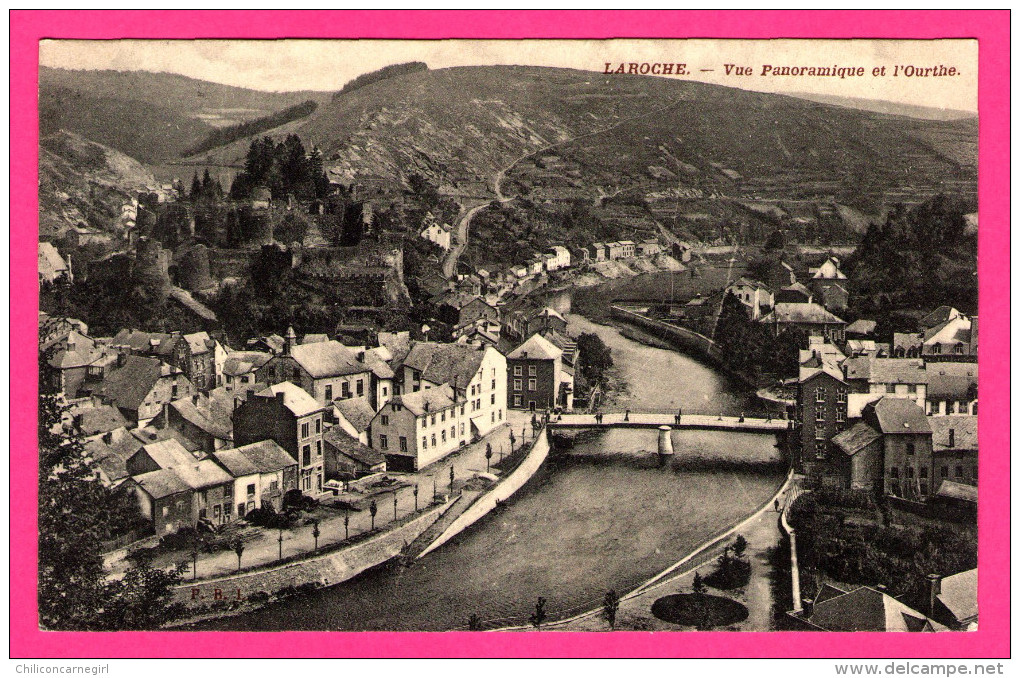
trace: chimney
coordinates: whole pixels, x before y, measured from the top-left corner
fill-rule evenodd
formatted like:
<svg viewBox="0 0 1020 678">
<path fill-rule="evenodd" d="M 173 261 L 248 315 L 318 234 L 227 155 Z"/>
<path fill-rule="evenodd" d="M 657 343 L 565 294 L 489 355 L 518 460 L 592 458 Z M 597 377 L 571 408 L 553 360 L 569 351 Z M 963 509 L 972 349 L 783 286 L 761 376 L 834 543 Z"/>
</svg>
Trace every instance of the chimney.
<svg viewBox="0 0 1020 678">
<path fill-rule="evenodd" d="M 948 446 L 950 449 L 955 448 L 955 429 L 951 428 L 948 431 Z"/>
<path fill-rule="evenodd" d="M 162 428 L 165 429 L 169 427 L 169 411 L 170 407 L 169 403 L 164 403 L 162 410 Z"/>
<path fill-rule="evenodd" d="M 941 592 L 941 575 L 933 573 L 928 575 L 930 586 L 929 607 L 928 612 L 929 616 L 933 616 L 936 608 L 937 597 Z"/>
<path fill-rule="evenodd" d="M 292 350 L 296 343 L 296 334 L 292 326 L 288 328 L 284 344 L 283 355 L 291 355 Z"/>
<path fill-rule="evenodd" d="M 80 431 L 83 423 L 83 414 L 75 414 L 73 417 L 73 426 Z"/>
<path fill-rule="evenodd" d="M 104 443 L 108 445 L 112 443 L 113 439 L 113 435 L 112 431 L 103 434 L 102 439 Z"/>
<path fill-rule="evenodd" d="M 117 356 L 117 367 L 123 367 L 126 363 L 127 354 L 124 352 L 119 352 Z"/>
<path fill-rule="evenodd" d="M 200 398 L 200 395 L 197 393 L 192 396 L 192 399 L 193 405 L 198 406 Z"/>
</svg>

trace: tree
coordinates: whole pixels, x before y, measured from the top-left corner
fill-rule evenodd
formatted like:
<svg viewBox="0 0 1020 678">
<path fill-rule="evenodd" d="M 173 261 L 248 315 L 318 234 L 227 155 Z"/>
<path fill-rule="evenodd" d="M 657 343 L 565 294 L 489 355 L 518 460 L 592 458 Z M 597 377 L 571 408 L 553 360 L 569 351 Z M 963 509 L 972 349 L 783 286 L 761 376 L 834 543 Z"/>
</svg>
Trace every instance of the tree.
<svg viewBox="0 0 1020 678">
<path fill-rule="evenodd" d="M 349 539 L 349 533 L 350 515 L 349 510 L 345 510 L 344 517 L 345 536 L 345 540 Z"/>
<path fill-rule="evenodd" d="M 779 229 L 775 229 L 770 234 L 766 240 L 764 246 L 764 250 L 782 250 L 785 246 L 785 238 L 782 231 Z"/>
<path fill-rule="evenodd" d="M 189 198 L 192 202 L 196 202 L 201 197 L 202 191 L 202 185 L 199 179 L 197 172 L 194 172 L 189 194 Z"/>
<path fill-rule="evenodd" d="M 493 455 L 493 451 L 492 447 L 491 442 L 486 442 L 486 449 L 485 456 L 487 463 L 486 471 L 488 472 L 490 468 L 490 461 Z"/>
<path fill-rule="evenodd" d="M 748 545 L 747 540 L 743 536 L 738 534 L 732 546 L 733 555 L 738 559 L 743 557 Z"/>
<path fill-rule="evenodd" d="M 373 499 L 371 503 L 369 508 L 371 519 L 371 529 L 374 530 L 374 525 L 376 514 L 377 516 L 378 508 L 376 501 Z"/>
<path fill-rule="evenodd" d="M 132 566 L 119 582 L 107 582 L 101 555 L 101 542 L 118 535 L 123 526 L 114 522 L 122 513 L 117 503 L 131 498 L 111 492 L 103 486 L 88 461 L 83 443 L 76 429 L 65 431 L 61 426 L 65 408 L 58 399 L 43 368 L 50 356 L 43 354 L 40 360 L 38 411 L 39 471 L 39 503 L 38 594 L 40 627 L 50 630 L 94 631 L 156 628 L 180 614 L 180 608 L 170 604 L 172 589 L 183 578 L 184 566 L 168 572 L 153 570 L 143 563 Z"/>
<path fill-rule="evenodd" d="M 546 603 L 546 598 L 542 597 L 539 597 L 536 602 L 535 611 L 529 618 L 530 623 L 538 630 L 540 630 L 541 624 L 547 619 L 547 614 L 545 609 Z"/>
<path fill-rule="evenodd" d="M 481 631 L 481 620 L 477 613 L 472 613 L 468 620 L 468 627 L 469 631 Z"/>
<path fill-rule="evenodd" d="M 312 533 L 314 541 L 314 551 L 318 552 L 317 551 L 318 546 L 317 545 L 318 539 L 321 533 L 318 519 L 314 519 L 312 522 L 313 530 L 312 528 Z"/>
<path fill-rule="evenodd" d="M 616 618 L 620 603 L 620 598 L 615 590 L 611 589 L 605 593 L 603 601 L 603 614 L 610 626 L 611 630 L 615 629 Z"/>
<path fill-rule="evenodd" d="M 704 595 L 707 591 L 707 587 L 704 583 L 699 571 L 698 573 L 696 571 L 694 579 L 692 583 L 692 591 L 696 594 L 700 595 Z"/>
<path fill-rule="evenodd" d="M 603 384 L 605 380 L 605 372 L 613 366 L 611 351 L 597 334 L 591 333 L 582 333 L 577 340 L 578 367 L 583 378 L 590 384 Z"/>
<path fill-rule="evenodd" d="M 231 547 L 234 551 L 237 557 L 238 562 L 238 566 L 237 570 L 240 571 L 241 567 L 241 559 L 243 552 L 245 548 L 242 540 L 239 536 L 236 537 L 231 545 Z"/>
</svg>

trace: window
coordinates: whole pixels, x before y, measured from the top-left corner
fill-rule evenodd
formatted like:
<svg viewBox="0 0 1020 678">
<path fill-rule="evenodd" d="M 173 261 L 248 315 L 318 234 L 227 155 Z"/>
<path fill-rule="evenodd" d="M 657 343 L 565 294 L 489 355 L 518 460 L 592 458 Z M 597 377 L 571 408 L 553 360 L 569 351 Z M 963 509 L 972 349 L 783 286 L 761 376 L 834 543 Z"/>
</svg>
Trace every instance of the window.
<svg viewBox="0 0 1020 678">
<path fill-rule="evenodd" d="M 384 426 L 388 426 L 389 424 L 389 416 L 387 415 L 382 415 L 381 418 L 381 425 Z"/>
<path fill-rule="evenodd" d="M 427 437 L 423 436 L 422 441 L 422 448 L 424 449 L 428 447 L 428 442 Z"/>
<path fill-rule="evenodd" d="M 460 435 L 463 436 L 465 431 L 465 425 L 466 424 L 462 423 L 460 425 Z"/>
<path fill-rule="evenodd" d="M 816 422 L 825 422 L 825 417 L 824 408 L 818 407 L 815 411 L 815 418 Z"/>
<path fill-rule="evenodd" d="M 514 395 L 513 397 L 514 407 L 518 408 L 522 406 L 522 397 L 519 395 Z"/>
<path fill-rule="evenodd" d="M 923 467 L 919 469 L 920 477 L 920 478 L 925 479 L 929 478 L 928 477 L 928 471 L 927 467 Z"/>
<path fill-rule="evenodd" d="M 815 391 L 815 403 L 825 403 L 824 393 L 822 389 L 816 386 Z"/>
<path fill-rule="evenodd" d="M 928 493 L 928 483 L 926 482 L 920 482 L 919 487 L 919 494 L 922 495 L 927 495 Z"/>
<path fill-rule="evenodd" d="M 841 410 L 836 410 L 836 423 L 844 423 L 846 420 L 846 413 Z"/>
<path fill-rule="evenodd" d="M 433 413 L 433 415 L 431 415 L 431 425 L 433 425 L 433 427 L 436 423 L 436 417 Z"/>
<path fill-rule="evenodd" d="M 949 477 L 949 470 L 948 466 L 941 466 L 940 469 L 940 477 L 944 479 Z"/>
<path fill-rule="evenodd" d="M 513 372 L 514 376 L 522 376 L 523 372 L 522 366 L 520 365 L 514 365 L 514 367 Z"/>
<path fill-rule="evenodd" d="M 316 434 L 321 433 L 321 419 L 317 418 L 315 420 L 315 430 Z"/>
<path fill-rule="evenodd" d="M 309 423 L 306 422 L 301 424 L 301 438 L 305 438 L 309 437 L 310 433 Z"/>
<path fill-rule="evenodd" d="M 914 455 L 915 453 L 915 445 L 912 443 L 907 443 L 906 446 L 906 454 L 910 456 Z"/>
<path fill-rule="evenodd" d="M 528 368 L 528 375 L 531 376 L 536 376 L 537 374 L 537 367 L 534 365 L 529 365 Z"/>
<path fill-rule="evenodd" d="M 518 391 L 522 390 L 522 379 L 514 379 L 513 382 L 513 390 Z"/>
<path fill-rule="evenodd" d="M 255 492 L 255 484 L 253 483 L 247 485 L 246 492 L 247 496 L 254 496 Z"/>
<path fill-rule="evenodd" d="M 178 396 L 178 386 L 177 382 L 172 384 L 171 394 L 173 399 L 176 399 Z"/>
<path fill-rule="evenodd" d="M 961 466 L 956 466 L 955 469 L 955 477 L 959 479 L 963 479 L 963 467 Z"/>
<path fill-rule="evenodd" d="M 914 468 L 909 466 L 905 469 L 906 476 L 909 480 L 910 479 L 914 477 Z"/>
<path fill-rule="evenodd" d="M 324 396 L 326 401 L 333 401 L 333 390 L 332 385 L 326 385 L 324 391 Z"/>
<path fill-rule="evenodd" d="M 899 471 L 898 467 L 893 466 L 890 470 L 890 477 L 896 479 L 900 478 L 899 477 Z"/>
<path fill-rule="evenodd" d="M 895 384 L 886 384 L 885 386 L 885 390 L 887 394 L 894 394 L 895 392 Z"/>
<path fill-rule="evenodd" d="M 456 437 L 456 427 L 451 425 L 450 434 L 451 439 L 455 439 Z"/>
<path fill-rule="evenodd" d="M 501 407 L 498 411 L 498 420 L 501 421 L 502 421 L 503 417 L 502 416 L 502 411 Z"/>
<path fill-rule="evenodd" d="M 495 423 L 495 412 L 491 412 L 490 415 L 490 417 L 491 423 Z"/>
<path fill-rule="evenodd" d="M 200 491 L 199 496 L 200 504 L 206 504 L 208 500 L 207 491 L 204 490 Z M 960 475 L 962 476 L 962 472 Z"/>
<path fill-rule="evenodd" d="M 350 384 L 347 382 L 343 382 L 341 385 L 341 399 L 347 399 L 351 397 Z"/>
<path fill-rule="evenodd" d="M 841 404 L 846 403 L 847 399 L 847 392 L 841 389 L 837 391 L 837 395 L 836 402 Z"/>
<path fill-rule="evenodd" d="M 387 396 L 388 394 L 388 388 L 387 386 L 383 386 L 382 389 L 382 394 L 383 396 Z"/>
<path fill-rule="evenodd" d="M 917 388 L 916 384 L 908 384 L 907 387 L 907 392 L 913 394 L 917 393 Z"/>
<path fill-rule="evenodd" d="M 496 381 L 497 380 L 493 379 L 491 381 L 491 389 L 494 390 L 496 389 Z"/>
<path fill-rule="evenodd" d="M 316 456 L 321 458 L 322 454 L 322 441 L 320 440 L 321 441 L 316 441 Z"/>
<path fill-rule="evenodd" d="M 388 450 L 388 439 L 386 435 L 380 435 L 379 440 L 380 445 L 380 449 L 384 450 Z"/>
<path fill-rule="evenodd" d="M 356 381 L 356 391 L 358 396 L 360 397 L 364 395 L 364 382 L 361 378 Z"/>
<path fill-rule="evenodd" d="M 299 383 L 301 378 L 301 371 L 297 368 L 292 369 L 292 379 L 295 384 Z"/>
<path fill-rule="evenodd" d="M 270 486 L 269 488 L 271 492 L 278 492 L 279 488 L 279 481 L 277 480 L 273 480 L 270 482 Z"/>
<path fill-rule="evenodd" d="M 464 416 L 465 412 L 465 407 L 466 406 L 462 405 L 460 411 L 460 415 L 463 416 Z"/>
<path fill-rule="evenodd" d="M 445 423 L 446 419 L 446 413 L 444 410 L 441 414 L 441 422 Z"/>
<path fill-rule="evenodd" d="M 441 438 L 441 442 L 445 443 L 447 439 L 446 429 L 444 429 L 440 432 Z"/>
<path fill-rule="evenodd" d="M 408 447 L 407 438 L 404 436 L 399 436 L 399 448 L 401 452 L 408 452 Z"/>
<path fill-rule="evenodd" d="M 437 435 L 433 434 L 431 436 L 431 444 L 433 447 L 436 446 L 436 436 Z"/>
<path fill-rule="evenodd" d="M 490 397 L 490 405 L 494 405 L 496 401 L 496 398 L 494 392 Z"/>
<path fill-rule="evenodd" d="M 169 507 L 167 506 L 163 506 L 162 509 L 162 516 L 166 518 L 169 514 Z"/>
<path fill-rule="evenodd" d="M 309 445 L 305 445 L 302 449 L 302 453 L 303 465 L 310 465 L 311 461 L 311 449 Z"/>
<path fill-rule="evenodd" d="M 537 386 L 537 380 L 535 379 L 529 379 L 528 382 L 528 388 L 531 392 L 532 391 L 536 390 Z"/>
</svg>

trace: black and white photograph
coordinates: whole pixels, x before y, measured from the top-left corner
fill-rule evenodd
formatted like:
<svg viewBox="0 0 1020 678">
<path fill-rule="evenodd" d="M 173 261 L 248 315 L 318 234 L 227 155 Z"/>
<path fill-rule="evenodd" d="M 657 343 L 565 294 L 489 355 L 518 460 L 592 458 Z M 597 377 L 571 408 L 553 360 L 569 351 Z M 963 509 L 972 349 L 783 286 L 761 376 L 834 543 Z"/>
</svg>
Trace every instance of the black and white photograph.
<svg viewBox="0 0 1020 678">
<path fill-rule="evenodd" d="M 977 40 L 53 40 L 39 42 L 39 401 L 38 610 L 43 631 L 74 631 L 965 632 L 978 629 L 978 71 Z"/>
</svg>

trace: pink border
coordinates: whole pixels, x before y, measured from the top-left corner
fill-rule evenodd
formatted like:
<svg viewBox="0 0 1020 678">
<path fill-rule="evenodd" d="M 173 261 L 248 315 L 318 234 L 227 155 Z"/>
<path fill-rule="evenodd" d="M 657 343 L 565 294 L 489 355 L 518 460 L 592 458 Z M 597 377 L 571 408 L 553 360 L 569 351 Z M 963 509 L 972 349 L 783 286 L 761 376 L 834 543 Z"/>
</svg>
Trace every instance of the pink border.
<svg viewBox="0 0 1020 678">
<path fill-rule="evenodd" d="M 291 657 L 299 646 L 303 655 L 319 657 L 866 657 L 1009 657 L 1009 353 L 1009 11 L 724 11 L 675 12 L 465 11 L 439 12 L 354 11 L 350 12 L 118 11 L 12 11 L 11 16 L 11 384 L 11 501 L 11 657 Z M 87 633 L 42 633 L 36 628 L 36 515 L 35 422 L 37 295 L 35 248 L 37 233 L 37 41 L 44 37 L 103 39 L 127 37 L 194 38 L 342 37 L 347 38 L 558 38 L 677 37 L 764 38 L 778 37 L 978 38 L 980 42 L 979 108 L 980 116 L 980 282 L 982 330 L 980 513 L 980 588 L 981 630 L 968 634 L 945 634 L 936 640 L 920 634 L 769 634 L 699 633 L 695 644 L 688 633 L 566 633 L 492 634 L 300 633 L 301 645 L 294 644 L 298 633 L 122 633 L 99 636 Z"/>
</svg>

